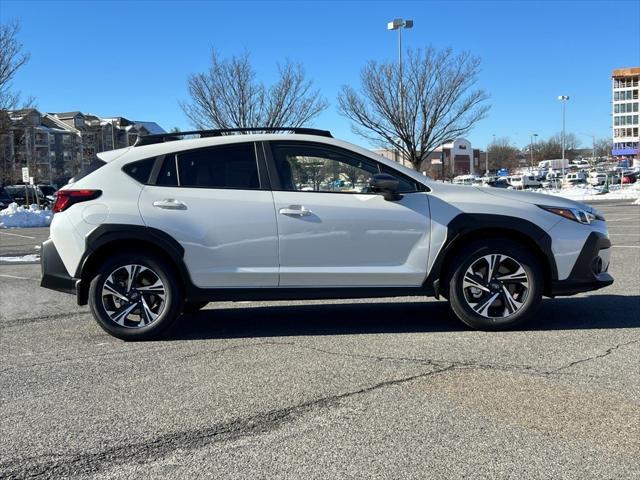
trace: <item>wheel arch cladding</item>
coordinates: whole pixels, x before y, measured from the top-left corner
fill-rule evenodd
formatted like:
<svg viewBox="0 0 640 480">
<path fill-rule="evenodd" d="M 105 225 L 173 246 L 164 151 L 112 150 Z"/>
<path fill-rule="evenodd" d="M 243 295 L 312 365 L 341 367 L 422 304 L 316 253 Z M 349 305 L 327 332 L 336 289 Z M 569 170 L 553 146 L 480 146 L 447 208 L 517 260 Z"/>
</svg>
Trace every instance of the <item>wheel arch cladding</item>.
<svg viewBox="0 0 640 480">
<path fill-rule="evenodd" d="M 92 231 L 85 240 L 86 246 L 84 255 L 74 276 L 82 280 L 78 293 L 78 303 L 83 305 L 87 303 L 89 285 L 92 274 L 96 272 L 99 267 L 108 256 L 126 250 L 135 250 L 152 253 L 166 261 L 175 271 L 178 276 L 180 284 L 184 286 L 189 276 L 183 261 L 184 249 L 173 237 L 157 229 L 143 226 L 111 224 L 104 224 Z"/>
<path fill-rule="evenodd" d="M 442 247 L 426 280 L 425 285 L 433 285 L 437 295 L 445 291 L 449 273 L 448 269 L 459 250 L 472 242 L 489 238 L 507 238 L 527 246 L 539 262 L 543 272 L 544 287 L 543 294 L 550 295 L 552 282 L 558 278 L 557 268 L 551 247 L 552 239 L 542 228 L 527 220 L 510 216 L 487 214 L 461 213 L 450 222 L 447 228 L 447 239 Z"/>
</svg>

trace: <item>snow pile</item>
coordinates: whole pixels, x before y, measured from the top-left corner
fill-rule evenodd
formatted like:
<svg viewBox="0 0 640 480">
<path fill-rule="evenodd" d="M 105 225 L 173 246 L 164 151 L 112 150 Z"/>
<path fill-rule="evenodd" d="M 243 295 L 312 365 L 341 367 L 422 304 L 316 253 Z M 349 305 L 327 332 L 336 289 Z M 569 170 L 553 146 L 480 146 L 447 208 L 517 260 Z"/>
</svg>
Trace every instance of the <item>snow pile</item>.
<svg viewBox="0 0 640 480">
<path fill-rule="evenodd" d="M 29 254 L 28 255 L 18 256 L 8 256 L 4 257 L 0 256 L 0 262 L 40 262 L 40 254 Z"/>
<path fill-rule="evenodd" d="M 0 211 L 0 228 L 31 227 L 45 227 L 50 225 L 53 215 L 50 209 L 42 210 L 35 204 L 25 207 L 19 206 L 15 203 L 11 203 L 6 209 Z"/>
<path fill-rule="evenodd" d="M 540 189 L 536 192 L 562 197 L 578 201 L 609 200 L 631 200 L 640 199 L 640 181 L 634 184 L 621 186 L 619 185 L 612 185 L 608 187 L 609 192 L 604 192 L 602 187 L 595 187 L 588 185 L 578 185 L 557 190 L 555 189 Z"/>
<path fill-rule="evenodd" d="M 640 196 L 634 203 L 634 205 L 640 205 Z"/>
</svg>

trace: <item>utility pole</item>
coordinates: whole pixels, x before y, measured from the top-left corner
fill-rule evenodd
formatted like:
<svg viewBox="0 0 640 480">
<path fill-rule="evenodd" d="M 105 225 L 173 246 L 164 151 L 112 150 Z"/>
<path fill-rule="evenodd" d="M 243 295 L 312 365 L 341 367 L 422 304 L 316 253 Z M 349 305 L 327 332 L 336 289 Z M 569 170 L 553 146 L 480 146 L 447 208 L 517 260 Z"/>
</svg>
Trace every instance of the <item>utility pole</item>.
<svg viewBox="0 0 640 480">
<path fill-rule="evenodd" d="M 537 133 L 533 133 L 531 136 L 530 150 L 531 166 L 532 170 L 534 167 L 534 148 L 535 142 L 534 143 L 535 138 L 539 135 Z"/>
<path fill-rule="evenodd" d="M 565 95 L 558 96 L 558 100 L 560 100 L 562 104 L 562 175 L 564 180 L 565 170 L 565 146 L 566 138 L 565 127 L 566 107 L 566 103 L 570 97 Z"/>
<path fill-rule="evenodd" d="M 489 149 L 487 145 L 487 149 L 485 153 L 485 176 L 488 177 L 489 175 Z"/>
</svg>

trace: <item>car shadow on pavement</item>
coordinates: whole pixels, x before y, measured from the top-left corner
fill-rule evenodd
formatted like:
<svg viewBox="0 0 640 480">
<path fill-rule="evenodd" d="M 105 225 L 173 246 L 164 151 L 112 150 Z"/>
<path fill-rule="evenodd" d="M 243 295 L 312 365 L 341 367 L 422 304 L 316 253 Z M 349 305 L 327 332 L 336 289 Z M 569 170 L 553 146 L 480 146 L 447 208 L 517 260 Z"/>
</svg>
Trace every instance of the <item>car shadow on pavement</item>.
<svg viewBox="0 0 640 480">
<path fill-rule="evenodd" d="M 195 314 L 185 315 L 168 336 L 169 340 L 329 335 L 374 334 L 447 332 L 470 330 L 452 315 L 445 301 L 379 303 L 351 303 L 305 304 L 287 305 L 283 303 L 256 307 L 212 308 L 203 310 Z M 592 295 L 594 296 L 545 299 L 535 319 L 516 329 L 526 331 L 591 329 L 640 328 L 640 295 Z"/>
</svg>

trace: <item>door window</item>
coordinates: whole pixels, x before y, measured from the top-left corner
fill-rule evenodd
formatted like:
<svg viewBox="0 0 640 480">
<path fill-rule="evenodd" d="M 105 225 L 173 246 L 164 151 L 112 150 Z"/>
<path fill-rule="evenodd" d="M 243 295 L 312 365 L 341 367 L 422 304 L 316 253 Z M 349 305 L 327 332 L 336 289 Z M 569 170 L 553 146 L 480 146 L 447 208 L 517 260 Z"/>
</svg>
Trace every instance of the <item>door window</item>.
<svg viewBox="0 0 640 480">
<path fill-rule="evenodd" d="M 254 190 L 260 188 L 257 164 L 254 145 L 250 143 L 242 143 L 208 148 L 178 153 L 178 179 L 181 187 L 219 188 Z"/>
<path fill-rule="evenodd" d="M 369 162 L 362 158 L 336 149 L 325 148 L 313 145 L 289 144 L 272 142 L 272 150 L 275 164 L 280 182 L 280 189 L 290 191 L 330 192 L 335 193 L 369 193 L 369 181 L 373 175 L 378 174 L 379 170 L 375 162 Z"/>
</svg>

